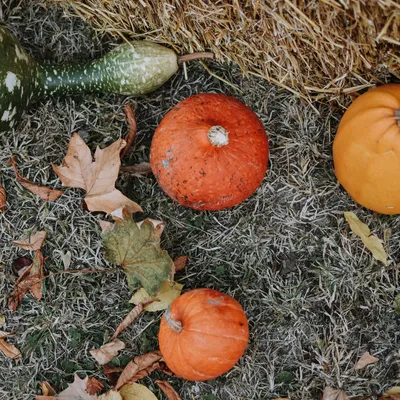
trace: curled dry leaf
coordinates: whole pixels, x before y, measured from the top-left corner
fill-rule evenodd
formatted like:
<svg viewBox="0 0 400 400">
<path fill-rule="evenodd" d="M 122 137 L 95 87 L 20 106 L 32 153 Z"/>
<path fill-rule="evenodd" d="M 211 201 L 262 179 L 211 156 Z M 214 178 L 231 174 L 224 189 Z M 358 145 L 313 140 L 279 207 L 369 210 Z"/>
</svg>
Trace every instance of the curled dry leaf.
<svg viewBox="0 0 400 400">
<path fill-rule="evenodd" d="M 26 250 L 36 251 L 41 249 L 45 240 L 47 235 L 47 231 L 38 231 L 27 239 L 13 241 L 13 243 L 17 246 Z"/>
<path fill-rule="evenodd" d="M 134 357 L 134 359 L 129 362 L 123 371 L 117 382 L 115 388 L 118 389 L 127 384 L 135 382 L 140 379 L 147 375 L 158 367 L 158 363 L 162 360 L 162 354 L 158 351 L 154 351 L 146 354 Z"/>
<path fill-rule="evenodd" d="M 172 279 L 174 272 L 174 265 L 172 260 L 166 251 L 161 249 L 160 244 L 160 238 L 164 225 L 147 220 L 137 223 L 133 220 L 131 215 L 124 207 L 123 212 L 123 219 L 114 216 L 115 221 L 115 228 L 103 233 L 104 246 L 106 251 L 105 257 L 111 263 L 122 266 L 127 276 L 128 283 L 131 289 L 136 288 L 139 281 L 148 294 L 152 296 L 159 292 L 163 281 Z"/>
<path fill-rule="evenodd" d="M 12 261 L 11 268 L 12 272 L 17 276 L 20 277 L 25 271 L 33 262 L 32 258 L 26 257 L 20 257 Z"/>
<path fill-rule="evenodd" d="M 40 250 L 36 250 L 35 256 L 32 263 L 21 275 L 15 283 L 15 287 L 13 291 L 10 295 L 8 299 L 8 305 L 9 309 L 15 311 L 20 303 L 28 290 L 36 300 L 40 301 L 42 297 L 43 266 L 45 259 L 42 254 Z"/>
<path fill-rule="evenodd" d="M 123 400 L 157 400 L 157 398 L 146 386 L 139 384 L 135 383 L 131 383 L 124 386 L 120 389 L 120 393 L 122 397 Z"/>
<path fill-rule="evenodd" d="M 112 335 L 112 340 L 115 340 L 121 332 L 128 328 L 136 319 L 143 311 L 144 307 L 154 302 L 154 298 L 149 300 L 145 301 L 142 303 L 137 304 L 128 314 L 124 319 L 118 326 L 113 336 Z"/>
<path fill-rule="evenodd" d="M 0 327 L 4 325 L 6 320 L 5 321 L 5 316 L 2 314 L 0 314 Z"/>
<path fill-rule="evenodd" d="M 116 339 L 111 342 L 106 344 L 102 346 L 98 349 L 94 349 L 90 350 L 90 354 L 95 358 L 97 362 L 101 365 L 107 364 L 109 362 L 115 357 L 117 356 L 119 351 L 125 348 L 125 343 L 118 339 Z"/>
<path fill-rule="evenodd" d="M 0 333 L 0 351 L 7 357 L 13 359 L 17 359 L 22 357 L 22 356 L 19 350 L 15 345 L 9 343 L 4 339 L 8 336 L 12 334 L 1 332 Z"/>
<path fill-rule="evenodd" d="M 383 242 L 378 238 L 372 234 L 369 228 L 365 223 L 361 222 L 355 214 L 351 212 L 345 212 L 344 215 L 346 220 L 349 224 L 352 231 L 358 236 L 359 236 L 366 247 L 372 254 L 375 259 L 382 262 L 385 265 L 387 265 L 387 255 L 385 250 L 383 246 Z"/>
<path fill-rule="evenodd" d="M 134 109 L 133 111 L 131 107 L 128 103 L 125 106 L 125 114 L 129 129 L 128 128 L 128 133 L 125 138 L 126 146 L 122 150 L 120 154 L 121 159 L 125 156 L 135 140 L 137 132 L 137 126 L 135 114 Z"/>
<path fill-rule="evenodd" d="M 327 386 L 329 387 L 325 387 L 323 394 L 322 400 L 350 400 L 348 396 L 346 394 L 342 389 L 335 389 L 331 387 Z"/>
<path fill-rule="evenodd" d="M 104 365 L 104 367 L 103 371 L 106 376 L 113 386 L 115 386 L 118 380 L 120 374 L 123 370 L 125 368 L 120 367 L 116 367 L 108 365 Z"/>
<path fill-rule="evenodd" d="M 104 149 L 97 148 L 94 156 L 95 161 L 92 160 L 92 156 L 89 148 L 77 133 L 74 134 L 70 141 L 67 154 L 64 159 L 62 166 L 58 166 L 52 165 L 54 170 L 61 180 L 62 184 L 65 186 L 84 189 L 86 192 L 85 202 L 89 211 L 101 211 L 109 214 L 120 207 L 126 206 L 133 212 L 142 211 L 141 207 L 136 203 L 124 196 L 120 191 L 115 188 L 115 182 L 118 176 L 120 165 L 120 152 L 126 145 L 125 141 L 119 140 Z"/>
<path fill-rule="evenodd" d="M 146 175 L 152 172 L 151 168 L 150 163 L 146 162 L 143 162 L 129 166 L 124 166 L 120 168 L 120 172 L 124 173 L 138 177 L 143 177 L 141 176 Z"/>
<path fill-rule="evenodd" d="M 41 198 L 46 201 L 50 201 L 52 202 L 57 200 L 64 192 L 61 190 L 56 190 L 49 187 L 36 184 L 28 180 L 21 175 L 18 170 L 16 162 L 16 157 L 12 155 L 10 162 L 14 170 L 17 180 L 21 185 L 34 194 L 38 195 Z"/>
<path fill-rule="evenodd" d="M 47 381 L 43 381 L 41 386 L 42 394 L 46 396 L 52 396 L 56 395 L 56 393 L 54 389 L 52 387 Z"/>
<path fill-rule="evenodd" d="M 92 395 L 96 394 L 104 388 L 104 386 L 102 382 L 93 377 L 89 377 L 87 383 L 86 390 L 88 394 Z"/>
<path fill-rule="evenodd" d="M 396 386 L 391 388 L 382 395 L 383 396 L 378 399 L 380 400 L 400 400 L 400 387 L 398 386 Z"/>
<path fill-rule="evenodd" d="M 186 256 L 179 256 L 174 259 L 174 263 L 175 269 L 176 272 L 185 268 L 186 264 L 188 260 L 188 257 Z"/>
<path fill-rule="evenodd" d="M 373 364 L 379 361 L 379 358 L 377 358 L 373 356 L 368 352 L 365 352 L 360 358 L 357 362 L 354 368 L 356 369 L 354 370 L 359 370 L 371 364 Z"/>
<path fill-rule="evenodd" d="M 7 200 L 6 192 L 3 186 L 0 183 L 0 211 L 4 213 L 5 207 Z"/>
<path fill-rule="evenodd" d="M 153 298 L 153 302 L 148 304 L 143 307 L 146 311 L 154 312 L 166 309 L 181 293 L 182 289 L 184 285 L 173 281 L 162 281 L 160 292 Z M 129 302 L 138 305 L 144 302 L 151 300 L 151 298 L 145 290 L 144 288 L 141 288 L 133 295 Z"/>
<path fill-rule="evenodd" d="M 180 396 L 179 395 L 170 384 L 166 381 L 156 380 L 155 382 L 160 388 L 163 392 L 167 398 L 169 400 L 182 400 Z"/>
</svg>

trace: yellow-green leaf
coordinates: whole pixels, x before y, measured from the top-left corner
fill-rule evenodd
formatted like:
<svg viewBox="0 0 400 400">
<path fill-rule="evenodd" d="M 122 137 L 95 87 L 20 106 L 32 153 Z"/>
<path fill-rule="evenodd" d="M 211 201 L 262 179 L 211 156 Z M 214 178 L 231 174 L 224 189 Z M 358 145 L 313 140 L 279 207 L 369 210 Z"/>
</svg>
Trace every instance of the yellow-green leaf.
<svg viewBox="0 0 400 400">
<path fill-rule="evenodd" d="M 381 240 L 372 234 L 369 228 L 365 223 L 361 222 L 355 214 L 351 212 L 345 212 L 344 215 L 346 220 L 349 224 L 351 229 L 356 235 L 360 237 L 362 241 L 367 248 L 372 254 L 375 259 L 382 262 L 385 265 L 387 265 L 387 255 L 385 249 L 384 251 L 383 243 Z"/>
<path fill-rule="evenodd" d="M 173 281 L 164 281 L 162 283 L 160 292 L 153 298 L 157 300 L 151 303 L 144 307 L 144 310 L 151 312 L 154 312 L 166 309 L 181 293 L 182 289 L 184 285 Z M 137 305 L 146 301 L 152 298 L 146 291 L 144 288 L 141 288 L 133 295 L 129 302 Z"/>
<path fill-rule="evenodd" d="M 157 397 L 145 386 L 140 384 L 134 383 L 130 384 L 128 384 L 122 387 L 119 392 L 122 397 L 123 400 L 157 400 Z"/>
<path fill-rule="evenodd" d="M 123 211 L 123 219 L 115 218 L 116 223 L 114 229 L 105 231 L 103 235 L 106 254 L 106 259 L 113 264 L 121 265 L 126 273 L 129 286 L 133 290 L 139 282 L 147 293 L 152 296 L 158 293 L 161 287 L 162 281 L 173 279 L 174 269 L 174 263 L 166 251 L 161 249 L 160 244 L 160 238 L 163 228 L 163 224 L 154 225 L 152 221 L 146 220 L 138 224 L 133 220 L 131 215 L 125 208 Z"/>
</svg>

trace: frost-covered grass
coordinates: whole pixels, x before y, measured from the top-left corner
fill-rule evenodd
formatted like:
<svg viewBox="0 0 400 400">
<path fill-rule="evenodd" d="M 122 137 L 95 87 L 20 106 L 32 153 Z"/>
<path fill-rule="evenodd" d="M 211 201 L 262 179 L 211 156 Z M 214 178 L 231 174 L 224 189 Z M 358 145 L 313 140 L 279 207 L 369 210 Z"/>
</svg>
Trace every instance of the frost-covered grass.
<svg viewBox="0 0 400 400">
<path fill-rule="evenodd" d="M 0 355 L 0 399 L 30 399 L 40 392 L 40 381 L 47 380 L 59 391 L 72 381 L 74 372 L 107 381 L 88 351 L 108 341 L 115 328 L 132 306 L 127 303 L 130 295 L 123 272 L 57 275 L 45 281 L 43 301 L 37 303 L 28 295 L 16 312 L 7 311 L 7 300 L 15 279 L 10 269 L 11 260 L 27 253 L 11 245 L 11 241 L 39 228 L 49 232 L 43 252 L 47 256 L 46 273 L 85 268 L 104 270 L 110 266 L 104 261 L 98 220 L 105 216 L 89 214 L 82 209 L 83 191 L 69 188 L 56 203 L 44 203 L 16 183 L 12 170 L 7 164 L 11 153 L 17 154 L 21 173 L 38 183 L 62 187 L 49 163 L 59 163 L 65 154 L 70 135 L 77 129 L 92 149 L 106 145 L 125 135 L 124 103 L 137 100 L 138 135 L 136 149 L 126 157 L 125 164 L 147 161 L 152 134 L 163 116 L 176 103 L 192 94 L 202 92 L 223 92 L 240 98 L 259 115 L 270 136 L 270 165 L 263 184 L 251 198 L 235 208 L 219 212 L 198 212 L 178 206 L 163 193 L 153 177 L 137 178 L 123 176 L 118 182 L 119 189 L 143 206 L 144 217 L 163 219 L 167 223 L 162 245 L 174 256 L 186 254 L 191 258 L 186 270 L 178 273 L 177 278 L 187 290 L 200 287 L 214 288 L 229 293 L 241 302 L 249 318 L 251 333 L 250 344 L 244 356 L 231 372 L 213 381 L 196 383 L 175 379 L 168 379 L 185 400 L 272 399 L 280 396 L 295 399 L 318 399 L 325 385 L 342 386 L 350 396 L 375 393 L 399 383 L 398 327 L 393 307 L 393 299 L 399 288 L 397 260 L 400 254 L 400 225 L 398 217 L 376 215 L 357 206 L 339 186 L 333 172 L 331 145 L 340 116 L 323 105 L 310 106 L 261 80 L 243 78 L 236 68 L 208 63 L 214 72 L 239 86 L 243 95 L 212 77 L 197 63 L 188 66 L 188 81 L 182 71 L 159 90 L 143 98 L 132 99 L 121 96 L 84 96 L 45 101 L 30 109 L 17 129 L 0 137 L 0 180 L 8 192 L 8 204 L 5 214 L 0 216 L 0 311 L 8 320 L 3 330 L 18 332 L 8 340 L 22 349 L 23 357 L 19 364 Z M 6 24 L 39 60 L 67 62 L 97 57 L 111 47 L 111 39 L 98 36 L 78 19 L 67 18 L 60 9 L 41 2 L 25 2 L 18 8 L 19 1 L 2 0 Z M 156 338 L 160 314 L 146 313 L 120 337 L 128 346 L 114 363 L 124 365 L 132 356 L 157 348 Z M 343 211 L 354 211 L 380 238 L 391 229 L 391 236 L 386 242 L 390 263 L 386 268 L 375 262 L 358 239 L 351 234 L 343 218 Z M 380 358 L 381 362 L 356 373 L 353 367 L 359 356 L 367 350 Z M 163 398 L 153 383 L 155 375 L 142 381 Z M 72 262 L 64 266 L 69 251 Z"/>
</svg>

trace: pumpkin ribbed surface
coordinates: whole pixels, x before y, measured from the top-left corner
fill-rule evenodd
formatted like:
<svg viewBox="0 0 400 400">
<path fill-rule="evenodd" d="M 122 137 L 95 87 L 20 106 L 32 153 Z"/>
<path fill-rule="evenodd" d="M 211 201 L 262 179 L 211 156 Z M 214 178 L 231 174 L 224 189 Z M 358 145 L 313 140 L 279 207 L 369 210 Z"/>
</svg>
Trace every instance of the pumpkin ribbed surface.
<svg viewBox="0 0 400 400">
<path fill-rule="evenodd" d="M 261 183 L 266 173 L 268 158 L 268 139 L 263 126 L 253 111 L 238 100 L 222 94 L 198 94 L 190 97 L 179 103 L 165 116 L 156 130 L 152 142 L 150 160 L 152 170 L 159 184 L 168 195 L 183 205 L 200 210 L 218 210 L 234 206 L 249 197 Z"/>
<path fill-rule="evenodd" d="M 355 201 L 365 207 L 383 214 L 396 214 L 400 212 L 400 84 L 389 84 L 370 90 L 356 99 L 345 113 L 340 123 L 333 145 L 333 152 L 335 172 L 338 180 Z"/>
<path fill-rule="evenodd" d="M 247 319 L 241 306 L 235 299 L 219 291 L 208 289 L 197 289 L 188 292 L 177 298 L 171 305 L 168 317 L 162 316 L 159 334 L 159 342 L 160 350 L 167 365 L 176 375 L 188 380 L 207 380 L 212 379 L 226 372 L 232 368 L 243 354 L 247 346 L 249 335 Z M 176 331 L 171 326 L 171 321 L 181 326 L 180 332 Z"/>
</svg>

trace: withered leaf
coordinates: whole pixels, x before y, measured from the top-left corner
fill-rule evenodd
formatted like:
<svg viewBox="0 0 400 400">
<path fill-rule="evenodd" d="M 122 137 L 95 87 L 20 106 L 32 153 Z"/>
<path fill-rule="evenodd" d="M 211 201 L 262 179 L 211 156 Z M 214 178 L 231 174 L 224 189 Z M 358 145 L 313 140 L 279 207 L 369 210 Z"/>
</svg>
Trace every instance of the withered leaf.
<svg viewBox="0 0 400 400">
<path fill-rule="evenodd" d="M 94 349 L 90 350 L 90 354 L 95 358 L 97 362 L 101 365 L 107 364 L 109 362 L 115 357 L 117 356 L 119 351 L 125 348 L 125 343 L 118 339 L 116 339 L 102 346 L 98 349 Z"/>
<path fill-rule="evenodd" d="M 44 258 L 40 250 L 36 250 L 35 256 L 33 260 L 32 265 L 27 268 L 18 279 L 15 284 L 15 288 L 8 298 L 8 305 L 9 309 L 15 311 L 20 303 L 28 290 L 37 301 L 41 300 L 42 296 L 43 265 L 45 259 Z"/>
<path fill-rule="evenodd" d="M 19 257 L 16 259 L 12 261 L 11 268 L 12 272 L 17 276 L 20 277 L 25 271 L 33 262 L 32 258 L 26 257 Z"/>
<path fill-rule="evenodd" d="M 346 220 L 349 224 L 352 231 L 358 236 L 359 236 L 366 247 L 372 254 L 375 259 L 382 262 L 385 265 L 387 265 L 387 255 L 385 249 L 384 249 L 382 240 L 381 240 L 372 234 L 369 228 L 365 223 L 361 222 L 355 214 L 351 212 L 345 212 L 344 215 Z"/>
<path fill-rule="evenodd" d="M 5 207 L 7 200 L 6 192 L 3 186 L 0 183 L 0 211 L 4 213 Z"/>
<path fill-rule="evenodd" d="M 0 327 L 4 325 L 6 321 L 5 318 L 6 317 L 2 314 L 0 314 Z"/>
<path fill-rule="evenodd" d="M 21 185 L 34 194 L 38 195 L 42 200 L 53 202 L 57 200 L 65 191 L 52 189 L 49 187 L 36 184 L 28 180 L 21 175 L 18 170 L 16 162 L 16 157 L 12 155 L 10 162 L 14 170 L 17 180 Z"/>
<path fill-rule="evenodd" d="M 135 140 L 137 132 L 137 125 L 135 116 L 135 112 L 132 109 L 129 104 L 125 104 L 125 112 L 126 118 L 128 125 L 129 128 L 128 133 L 125 138 L 126 146 L 122 150 L 120 154 L 121 159 L 125 156 Z"/>
<path fill-rule="evenodd" d="M 114 264 L 122 266 L 127 276 L 128 284 L 132 290 L 137 287 L 138 282 L 143 286 L 147 293 L 152 296 L 160 290 L 162 282 L 166 280 L 171 280 L 174 273 L 174 265 L 172 260 L 166 251 L 161 249 L 160 244 L 160 236 L 164 226 L 163 224 L 155 224 L 148 219 L 137 224 L 132 218 L 131 214 L 124 209 L 122 219 L 115 217 L 116 223 L 114 229 L 103 232 L 104 245 L 106 252 L 105 256 L 108 261 Z"/>
<path fill-rule="evenodd" d="M 66 389 L 54 397 L 54 400 L 73 400 L 71 399 L 78 400 L 76 399 L 83 400 L 98 400 L 97 396 L 89 394 L 87 391 L 87 387 L 89 378 L 85 377 L 83 380 L 76 374 L 75 374 L 73 383 L 69 385 Z"/>
<path fill-rule="evenodd" d="M 396 386 L 391 388 L 382 395 L 379 400 L 400 400 L 400 387 L 398 386 Z"/>
<path fill-rule="evenodd" d="M 92 395 L 96 394 L 104 388 L 104 386 L 102 382 L 93 377 L 89 377 L 87 382 L 86 391 L 88 394 Z"/>
<path fill-rule="evenodd" d="M 104 365 L 104 367 L 103 372 L 114 387 L 117 382 L 120 374 L 122 372 L 124 368 L 120 367 L 116 367 L 108 365 Z"/>
<path fill-rule="evenodd" d="M 128 166 L 124 166 L 120 168 L 120 172 L 124 173 L 138 177 L 143 177 L 141 176 L 146 175 L 152 172 L 151 168 L 150 163 L 146 162 L 142 162 L 140 163 Z"/>
<path fill-rule="evenodd" d="M 166 381 L 156 380 L 155 382 L 160 388 L 163 392 L 167 398 L 169 400 L 182 400 L 180 396 L 179 395 L 170 384 Z"/>
<path fill-rule="evenodd" d="M 128 398 L 123 398 L 120 393 L 114 390 L 110 390 L 109 392 L 98 397 L 98 400 L 131 400 Z"/>
<path fill-rule="evenodd" d="M 123 399 L 124 400 L 157 400 L 157 398 L 146 386 L 139 384 L 135 383 L 131 383 L 124 386 L 120 389 L 120 393 Z"/>
<path fill-rule="evenodd" d="M 350 400 L 348 396 L 346 394 L 342 389 L 335 389 L 331 387 L 327 386 L 329 387 L 325 387 L 323 394 L 322 400 Z"/>
<path fill-rule="evenodd" d="M 42 392 L 43 395 L 48 396 L 52 396 L 56 395 L 56 393 L 54 389 L 52 387 L 47 381 L 43 381 L 41 386 Z"/>
<path fill-rule="evenodd" d="M 9 343 L 4 339 L 7 337 L 13 334 L 0 331 L 0 351 L 7 357 L 13 359 L 17 359 L 22 357 L 21 353 L 15 345 Z"/>
<path fill-rule="evenodd" d="M 373 364 L 379 361 L 379 358 L 377 358 L 373 356 L 368 352 L 365 352 L 360 358 L 357 362 L 354 368 L 356 369 L 354 370 L 359 370 L 371 364 Z"/>
<path fill-rule="evenodd" d="M 126 384 L 135 382 L 140 379 L 148 375 L 152 371 L 157 368 L 157 363 L 162 360 L 162 354 L 158 351 L 154 351 L 138 356 L 134 357 L 127 365 L 120 376 L 115 387 L 117 389 L 119 389 Z M 147 375 L 142 375 L 144 371 Z"/>
<path fill-rule="evenodd" d="M 188 258 L 187 256 L 179 256 L 174 259 L 175 270 L 176 272 L 185 268 Z"/>
<path fill-rule="evenodd" d="M 21 240 L 16 240 L 12 242 L 17 246 L 26 250 L 33 250 L 31 251 L 39 250 L 41 249 L 45 240 L 47 235 L 47 231 L 38 231 L 27 239 Z"/>
<path fill-rule="evenodd" d="M 115 188 L 115 182 L 118 176 L 120 165 L 120 152 L 126 145 L 125 141 L 119 140 L 104 149 L 97 148 L 94 156 L 95 161 L 92 160 L 92 156 L 89 148 L 81 138 L 78 133 L 74 133 L 70 141 L 67 154 L 64 159 L 62 166 L 58 166 L 52 165 L 54 170 L 61 180 L 62 184 L 65 186 L 84 189 L 86 192 L 85 202 L 89 211 L 100 211 L 109 213 L 121 207 L 126 206 L 133 212 L 142 211 L 141 207 L 136 203 L 124 196 L 120 191 Z"/>
</svg>

